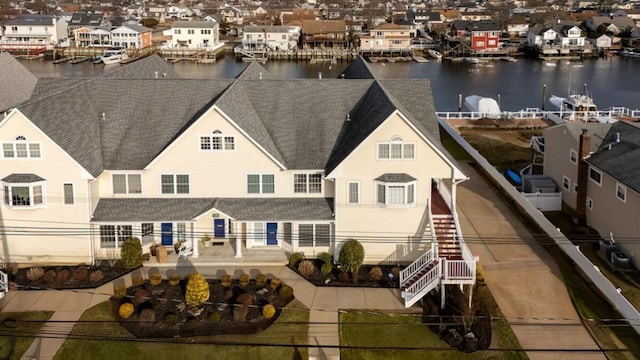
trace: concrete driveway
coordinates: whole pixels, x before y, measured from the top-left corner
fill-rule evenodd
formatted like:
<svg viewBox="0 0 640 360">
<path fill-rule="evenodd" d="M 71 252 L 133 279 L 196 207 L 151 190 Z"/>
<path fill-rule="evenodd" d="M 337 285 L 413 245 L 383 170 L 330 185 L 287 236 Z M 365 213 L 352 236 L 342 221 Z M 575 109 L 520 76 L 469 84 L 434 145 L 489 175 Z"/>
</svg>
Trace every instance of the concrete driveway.
<svg viewBox="0 0 640 360">
<path fill-rule="evenodd" d="M 487 285 L 501 310 L 509 322 L 522 347 L 526 350 L 530 359 L 606 359 L 603 353 L 598 351 L 598 346 L 582 324 L 564 284 L 561 273 L 551 256 L 537 242 L 518 216 L 486 180 L 469 165 L 463 164 L 462 169 L 471 179 L 458 185 L 457 210 L 463 235 L 472 252 L 479 257 Z M 581 349 L 585 351 L 558 351 L 562 349 Z"/>
</svg>

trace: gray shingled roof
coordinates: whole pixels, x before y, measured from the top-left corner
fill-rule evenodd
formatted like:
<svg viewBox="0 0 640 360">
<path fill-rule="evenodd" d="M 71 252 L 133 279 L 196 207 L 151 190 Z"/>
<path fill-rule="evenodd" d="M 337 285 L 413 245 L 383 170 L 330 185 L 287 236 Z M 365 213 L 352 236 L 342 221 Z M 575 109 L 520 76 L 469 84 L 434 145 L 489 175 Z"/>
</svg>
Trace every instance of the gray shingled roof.
<svg viewBox="0 0 640 360">
<path fill-rule="evenodd" d="M 372 70 L 363 57 L 359 57 L 351 63 L 342 73 L 346 79 L 375 79 L 375 77 Z"/>
<path fill-rule="evenodd" d="M 256 198 L 252 199 L 242 198 L 108 198 L 99 200 L 91 221 L 96 222 L 172 221 L 190 221 L 209 210 L 215 209 L 224 213 L 237 220 L 256 221 L 292 221 L 307 220 L 311 221 L 326 220 L 333 220 L 333 200 L 328 198 Z"/>
<path fill-rule="evenodd" d="M 281 221 L 320 220 L 334 220 L 334 206 L 332 198 L 220 198 L 215 201 L 214 208 L 237 220 L 256 221 Z"/>
<path fill-rule="evenodd" d="M 417 179 L 405 173 L 387 173 L 382 175 L 374 180 L 379 181 L 387 183 L 406 183 L 411 182 L 417 180 Z"/>
<path fill-rule="evenodd" d="M 173 23 L 172 28 L 209 28 L 213 29 L 217 24 L 217 22 L 211 21 L 177 21 Z"/>
<path fill-rule="evenodd" d="M 252 61 L 237 77 L 237 79 L 248 80 L 256 80 L 271 79 L 273 78 L 269 72 L 261 65 L 260 65 L 258 61 Z"/>
<path fill-rule="evenodd" d="M 0 53 L 0 79 L 5 84 L 10 84 L 10 86 L 0 86 L 0 112 L 8 110 L 23 102 L 29 100 L 36 86 L 38 79 L 23 66 L 9 53 Z"/>
<path fill-rule="evenodd" d="M 53 16 L 51 15 L 27 14 L 18 16 L 14 19 L 8 20 L 5 24 L 6 26 L 15 25 L 29 25 L 44 26 L 46 25 L 53 26 Z"/>
<path fill-rule="evenodd" d="M 154 221 L 190 221 L 213 207 L 214 202 L 214 198 L 104 198 L 99 200 L 92 218 L 91 222 Z"/>
<path fill-rule="evenodd" d="M 101 76 L 104 78 L 139 79 L 170 78 L 181 78 L 174 70 L 171 64 L 162 59 L 159 55 L 155 54 L 140 60 L 135 61 L 126 65 L 115 68 L 116 69 Z"/>
<path fill-rule="evenodd" d="M 30 183 L 34 182 L 45 181 L 46 180 L 36 174 L 28 173 L 15 173 L 9 175 L 1 180 L 2 181 L 8 183 Z"/>
<path fill-rule="evenodd" d="M 591 141 L 590 152 L 596 152 L 609 130 L 612 125 L 611 123 L 564 123 L 557 126 L 564 126 L 575 140 L 578 145 L 581 133 L 582 135 L 582 129 L 587 129 L 591 137 Z"/>
<path fill-rule="evenodd" d="M 598 151 L 592 154 L 586 161 L 636 192 L 640 194 L 640 164 L 638 160 L 640 157 L 640 124 L 621 122 L 617 122 L 612 124 L 606 136 L 601 143 Z M 618 136 L 620 141 L 617 141 Z"/>
</svg>

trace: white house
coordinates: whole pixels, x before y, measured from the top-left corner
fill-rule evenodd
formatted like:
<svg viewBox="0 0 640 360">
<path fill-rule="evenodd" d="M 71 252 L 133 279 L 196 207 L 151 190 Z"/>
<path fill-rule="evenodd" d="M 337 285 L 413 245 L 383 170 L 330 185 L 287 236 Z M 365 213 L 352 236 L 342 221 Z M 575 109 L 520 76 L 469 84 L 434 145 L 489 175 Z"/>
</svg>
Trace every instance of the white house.
<svg viewBox="0 0 640 360">
<path fill-rule="evenodd" d="M 286 26 L 245 26 L 243 30 L 243 35 L 242 46 L 246 49 L 254 49 L 267 48 L 271 50 L 289 50 L 297 48 L 297 43 L 294 38 L 296 33 L 291 31 L 290 27 Z"/>
<path fill-rule="evenodd" d="M 171 29 L 171 43 L 172 47 L 202 48 L 209 49 L 223 46 L 219 39 L 219 24 L 215 21 L 175 21 Z"/>
<path fill-rule="evenodd" d="M 244 17 L 243 16 L 243 12 L 239 9 L 235 7 L 226 6 L 219 11 L 224 21 L 229 24 L 242 25 Z"/>
<path fill-rule="evenodd" d="M 129 48 L 144 48 L 151 45 L 151 29 L 139 25 L 125 24 L 111 30 L 111 41 L 113 46 Z"/>
<path fill-rule="evenodd" d="M 14 19 L 8 20 L 3 24 L 4 32 L 0 45 L 7 46 L 50 46 L 59 44 L 65 41 L 67 37 L 67 23 L 63 19 L 50 15 L 22 15 Z"/>
<path fill-rule="evenodd" d="M 606 49 L 611 48 L 613 42 L 613 38 L 607 35 L 604 34 L 594 39 L 588 39 L 590 43 L 599 49 Z"/>
</svg>

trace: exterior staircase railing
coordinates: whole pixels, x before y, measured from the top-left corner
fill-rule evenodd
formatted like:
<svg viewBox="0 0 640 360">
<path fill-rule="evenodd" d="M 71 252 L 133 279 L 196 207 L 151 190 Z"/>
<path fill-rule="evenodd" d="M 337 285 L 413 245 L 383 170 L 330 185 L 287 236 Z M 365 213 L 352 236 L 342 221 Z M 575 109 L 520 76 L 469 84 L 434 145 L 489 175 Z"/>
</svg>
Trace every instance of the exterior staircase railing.
<svg viewBox="0 0 640 360">
<path fill-rule="evenodd" d="M 402 287 L 410 279 L 418 273 L 426 266 L 433 261 L 438 258 L 438 252 L 436 244 L 432 243 L 431 249 L 427 251 L 419 257 L 412 263 L 400 272 L 400 286 Z"/>
<path fill-rule="evenodd" d="M 424 296 L 437 287 L 440 283 L 441 276 L 442 272 L 441 265 L 437 260 L 433 260 L 434 267 L 426 273 L 415 282 L 403 291 L 402 295 L 405 300 L 405 307 L 407 308 L 412 306 Z"/>
</svg>

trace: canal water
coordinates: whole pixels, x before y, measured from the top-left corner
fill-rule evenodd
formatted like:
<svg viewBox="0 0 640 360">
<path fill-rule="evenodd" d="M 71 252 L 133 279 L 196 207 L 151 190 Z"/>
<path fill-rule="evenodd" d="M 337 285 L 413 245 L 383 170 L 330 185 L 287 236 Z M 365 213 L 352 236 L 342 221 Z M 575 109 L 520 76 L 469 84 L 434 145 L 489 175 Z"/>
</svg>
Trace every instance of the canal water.
<svg viewBox="0 0 640 360">
<path fill-rule="evenodd" d="M 433 61 L 426 63 L 407 62 L 401 63 L 375 63 L 370 65 L 375 73 L 382 78 L 398 79 L 429 78 L 437 111 L 458 111 L 459 96 L 478 95 L 498 99 L 502 110 L 516 111 L 530 107 L 543 107 L 543 94 L 546 110 L 552 109 L 547 99 L 552 95 L 565 96 L 569 93 L 583 93 L 585 86 L 588 94 L 593 97 L 600 110 L 617 105 L 640 110 L 640 58 L 610 57 L 597 59 L 589 59 L 581 62 L 564 60 L 550 62 L 521 58 L 516 62 L 497 61 L 477 64 L 463 62 Z M 317 78 L 321 72 L 322 78 L 338 78 L 349 62 L 342 62 L 335 64 L 323 63 L 311 64 L 306 61 L 269 61 L 262 65 L 276 78 Z M 184 61 L 171 65 L 178 74 L 185 78 L 234 78 L 249 64 L 237 61 L 230 55 L 213 64 L 200 64 Z M 55 65 L 49 60 L 21 61 L 37 77 L 90 77 L 99 75 L 116 66 L 94 65 L 88 62 L 74 65 L 67 63 Z"/>
</svg>

